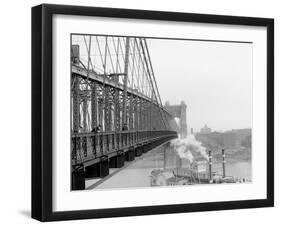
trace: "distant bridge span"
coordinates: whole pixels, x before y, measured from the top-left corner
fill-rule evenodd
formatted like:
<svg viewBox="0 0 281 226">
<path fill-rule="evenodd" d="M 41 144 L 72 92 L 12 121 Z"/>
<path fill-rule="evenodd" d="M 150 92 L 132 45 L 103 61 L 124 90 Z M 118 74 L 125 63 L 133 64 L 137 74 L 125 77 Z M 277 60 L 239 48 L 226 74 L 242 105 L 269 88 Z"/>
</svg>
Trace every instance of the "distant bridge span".
<svg viewBox="0 0 281 226">
<path fill-rule="evenodd" d="M 118 168 L 123 166 L 125 161 L 130 161 L 157 146 L 178 136 L 173 114 L 163 107 L 153 70 L 146 40 L 142 38 L 135 38 L 106 36 L 72 35 L 71 62 L 71 111 L 72 185 L 73 190 L 85 189 L 85 178 L 104 177 L 109 174 L 109 168 Z"/>
</svg>

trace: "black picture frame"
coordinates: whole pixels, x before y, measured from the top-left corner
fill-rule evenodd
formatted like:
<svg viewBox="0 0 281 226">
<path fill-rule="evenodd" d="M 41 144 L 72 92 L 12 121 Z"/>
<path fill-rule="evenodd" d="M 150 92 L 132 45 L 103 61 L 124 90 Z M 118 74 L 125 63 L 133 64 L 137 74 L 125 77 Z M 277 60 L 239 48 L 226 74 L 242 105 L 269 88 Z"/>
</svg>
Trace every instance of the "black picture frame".
<svg viewBox="0 0 281 226">
<path fill-rule="evenodd" d="M 235 209 L 266 207 L 270 207 L 274 206 L 274 20 L 266 18 L 243 17 L 199 14 L 137 10 L 127 9 L 56 5 L 43 4 L 32 8 L 32 218 L 42 221 L 49 221 L 114 217 L 188 212 Z M 175 21 L 218 24 L 227 24 L 267 27 L 267 198 L 255 200 L 217 202 L 186 204 L 176 204 L 156 206 L 86 210 L 79 210 L 56 212 L 52 210 L 52 121 L 53 100 L 52 87 L 52 52 L 52 19 L 54 14 L 107 17 L 114 18 L 143 19 L 150 20 Z"/>
</svg>

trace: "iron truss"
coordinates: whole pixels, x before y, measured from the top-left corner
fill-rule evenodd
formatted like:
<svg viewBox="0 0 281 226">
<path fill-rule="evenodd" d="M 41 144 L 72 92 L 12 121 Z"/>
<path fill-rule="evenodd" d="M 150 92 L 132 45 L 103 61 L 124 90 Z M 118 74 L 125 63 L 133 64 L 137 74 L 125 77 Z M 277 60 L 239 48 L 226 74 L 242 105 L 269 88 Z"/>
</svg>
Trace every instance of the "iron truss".
<svg viewBox="0 0 281 226">
<path fill-rule="evenodd" d="M 118 152 L 127 150 L 144 144 L 148 144 L 155 141 L 171 139 L 177 137 L 174 126 L 174 119 L 172 115 L 164 109 L 161 100 L 154 74 L 147 44 L 145 38 L 103 36 L 77 35 L 72 35 L 71 60 L 71 106 L 72 154 L 72 164 L 73 168 L 80 165 L 89 166 L 98 162 L 105 156 L 109 158 L 118 154 Z"/>
</svg>

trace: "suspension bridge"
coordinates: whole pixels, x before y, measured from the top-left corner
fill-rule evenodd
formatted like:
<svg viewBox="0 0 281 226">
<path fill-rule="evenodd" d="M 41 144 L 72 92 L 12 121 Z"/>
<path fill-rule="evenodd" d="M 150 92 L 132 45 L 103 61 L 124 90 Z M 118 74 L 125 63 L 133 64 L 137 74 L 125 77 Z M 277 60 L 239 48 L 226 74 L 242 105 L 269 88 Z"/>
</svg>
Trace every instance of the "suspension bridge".
<svg viewBox="0 0 281 226">
<path fill-rule="evenodd" d="M 107 176 L 110 168 L 122 168 L 125 161 L 133 161 L 136 156 L 140 156 L 144 153 L 151 150 L 160 145 L 179 136 L 186 136 L 186 104 L 171 106 L 163 106 L 152 65 L 148 44 L 146 38 L 88 35 L 71 35 L 71 142 L 72 190 L 78 190 L 85 189 L 85 178 L 103 178 Z M 175 116 L 181 119 L 180 128 L 175 120 Z"/>
</svg>

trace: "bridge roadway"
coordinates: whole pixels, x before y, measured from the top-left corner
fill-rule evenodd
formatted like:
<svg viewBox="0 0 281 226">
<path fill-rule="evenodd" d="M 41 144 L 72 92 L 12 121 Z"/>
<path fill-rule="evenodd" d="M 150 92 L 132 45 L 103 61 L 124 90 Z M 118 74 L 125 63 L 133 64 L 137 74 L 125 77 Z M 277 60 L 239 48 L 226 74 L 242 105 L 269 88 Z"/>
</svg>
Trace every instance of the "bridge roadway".
<svg viewBox="0 0 281 226">
<path fill-rule="evenodd" d="M 151 172 L 156 169 L 163 169 L 165 166 L 164 160 L 167 155 L 163 152 L 167 152 L 165 143 L 156 147 L 146 153 L 143 153 L 142 156 L 136 157 L 135 156 L 135 160 L 128 162 L 127 161 L 124 163 L 124 167 L 120 168 L 110 168 L 109 175 L 104 178 L 86 178 L 86 190 L 99 189 L 103 189 L 126 188 L 147 187 L 151 187 L 150 178 Z M 169 155 L 168 156 L 169 160 L 173 160 L 177 157 Z"/>
</svg>

